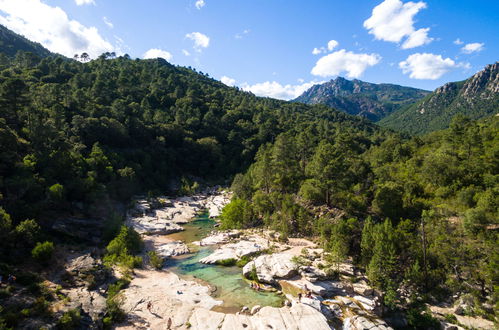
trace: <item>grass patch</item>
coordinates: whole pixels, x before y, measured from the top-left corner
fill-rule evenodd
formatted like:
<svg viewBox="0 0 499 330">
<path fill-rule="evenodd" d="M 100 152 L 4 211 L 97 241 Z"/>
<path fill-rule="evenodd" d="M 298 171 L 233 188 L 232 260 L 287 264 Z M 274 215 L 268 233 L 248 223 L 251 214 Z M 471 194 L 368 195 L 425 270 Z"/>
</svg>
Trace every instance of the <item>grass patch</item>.
<svg viewBox="0 0 499 330">
<path fill-rule="evenodd" d="M 216 264 L 219 265 L 229 267 L 227 266 L 232 266 L 236 265 L 237 260 L 233 258 L 228 258 L 230 259 L 225 259 L 217 261 Z"/>
</svg>

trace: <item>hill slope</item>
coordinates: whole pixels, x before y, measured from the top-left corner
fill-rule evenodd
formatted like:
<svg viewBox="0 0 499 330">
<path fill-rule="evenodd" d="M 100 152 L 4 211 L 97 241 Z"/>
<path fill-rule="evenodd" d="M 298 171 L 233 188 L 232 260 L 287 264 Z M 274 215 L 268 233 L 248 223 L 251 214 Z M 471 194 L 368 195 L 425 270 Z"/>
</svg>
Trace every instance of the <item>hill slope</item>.
<svg viewBox="0 0 499 330">
<path fill-rule="evenodd" d="M 380 120 L 382 118 L 406 105 L 413 103 L 419 100 L 431 92 L 423 90 L 391 84 L 375 84 L 361 81 L 356 79 L 351 81 L 340 77 L 320 85 L 315 85 L 293 101 L 309 104 L 324 104 L 339 110 L 350 114 L 362 116 L 374 121 Z"/>
<path fill-rule="evenodd" d="M 15 56 L 18 51 L 31 52 L 41 57 L 45 57 L 55 55 L 41 45 L 41 44 L 33 42 L 1 25 L 0 26 L 0 52 L 11 58 L 15 57 Z"/>
<path fill-rule="evenodd" d="M 499 62 L 488 66 L 465 81 L 448 83 L 443 86 L 438 88 L 432 93 L 419 102 L 392 114 L 379 122 L 380 125 L 394 129 L 408 132 L 412 134 L 422 134 L 448 127 L 453 117 L 458 114 L 464 115 L 472 119 L 479 119 L 497 113 L 499 106 Z"/>
</svg>

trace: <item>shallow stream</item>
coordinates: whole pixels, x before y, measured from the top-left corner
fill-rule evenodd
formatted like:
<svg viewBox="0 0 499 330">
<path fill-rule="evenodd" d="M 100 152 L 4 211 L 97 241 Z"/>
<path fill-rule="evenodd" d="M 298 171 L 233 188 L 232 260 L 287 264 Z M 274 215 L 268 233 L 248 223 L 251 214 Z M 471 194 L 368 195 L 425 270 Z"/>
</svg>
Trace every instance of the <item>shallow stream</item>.
<svg viewBox="0 0 499 330">
<path fill-rule="evenodd" d="M 214 229 L 215 221 L 209 218 L 207 214 L 201 214 L 192 221 L 187 224 L 183 225 L 184 231 L 168 235 L 166 237 L 176 240 L 182 240 L 186 242 L 193 253 L 169 259 L 166 265 L 168 269 L 186 279 L 196 279 L 204 281 L 216 289 L 213 295 L 216 299 L 223 301 L 223 304 L 214 308 L 214 310 L 224 312 L 239 312 L 244 305 L 250 308 L 255 305 L 281 307 L 283 302 L 283 297 L 275 293 L 267 292 L 259 292 L 254 290 L 249 287 L 249 283 L 242 278 L 242 269 L 236 266 L 225 266 L 202 264 L 199 260 L 211 254 L 218 246 L 204 246 L 200 247 L 190 243 L 200 240 L 208 235 Z"/>
</svg>

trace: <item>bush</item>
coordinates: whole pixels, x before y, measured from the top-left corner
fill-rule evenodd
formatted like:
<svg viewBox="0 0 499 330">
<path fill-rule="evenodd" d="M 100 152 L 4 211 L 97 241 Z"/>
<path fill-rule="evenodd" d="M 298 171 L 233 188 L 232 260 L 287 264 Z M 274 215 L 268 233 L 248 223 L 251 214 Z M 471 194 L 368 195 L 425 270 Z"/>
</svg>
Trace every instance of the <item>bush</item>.
<svg viewBox="0 0 499 330">
<path fill-rule="evenodd" d="M 236 262 L 236 266 L 240 267 L 241 268 L 245 266 L 251 259 L 251 258 L 247 256 L 243 256 Z"/>
<path fill-rule="evenodd" d="M 71 309 L 63 314 L 61 318 L 57 321 L 57 328 L 60 329 L 73 329 L 77 327 L 80 323 L 81 318 L 80 311 L 79 309 Z"/>
<path fill-rule="evenodd" d="M 216 262 L 217 265 L 226 266 L 232 266 L 236 265 L 236 262 L 237 260 L 233 258 L 229 258 L 229 259 L 220 260 Z"/>
<path fill-rule="evenodd" d="M 39 262 L 43 264 L 46 264 L 51 258 L 54 251 L 54 246 L 53 242 L 46 241 L 42 243 L 38 242 L 31 252 L 33 258 Z"/>
<path fill-rule="evenodd" d="M 257 281 L 258 283 L 258 277 L 256 268 L 253 264 L 253 266 L 250 272 L 247 276 L 248 279 L 253 281 Z"/>
<path fill-rule="evenodd" d="M 133 256 L 132 253 L 138 253 L 142 248 L 143 244 L 139 234 L 134 230 L 125 226 L 122 226 L 118 235 L 110 242 L 106 248 L 107 250 L 107 254 L 103 260 L 108 264 L 119 264 L 127 268 L 131 269 L 139 267 L 142 265 L 142 258 L 138 256 Z"/>
<path fill-rule="evenodd" d="M 162 268 L 164 261 L 164 259 L 157 254 L 156 251 L 150 251 L 148 252 L 149 260 L 150 264 L 156 269 L 158 269 L 158 270 Z"/>
</svg>

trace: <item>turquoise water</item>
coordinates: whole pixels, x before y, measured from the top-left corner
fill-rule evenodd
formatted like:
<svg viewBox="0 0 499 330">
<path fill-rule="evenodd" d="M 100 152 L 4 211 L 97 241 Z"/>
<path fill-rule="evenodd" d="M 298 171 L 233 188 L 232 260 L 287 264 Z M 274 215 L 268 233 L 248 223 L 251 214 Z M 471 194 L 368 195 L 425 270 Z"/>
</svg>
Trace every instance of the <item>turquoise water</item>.
<svg viewBox="0 0 499 330">
<path fill-rule="evenodd" d="M 215 265 L 200 264 L 199 260 L 207 256 L 212 253 L 216 246 L 206 246 L 201 247 L 189 245 L 191 249 L 194 253 L 169 259 L 166 265 L 170 270 L 185 278 L 190 279 L 195 278 L 206 282 L 216 289 L 213 295 L 216 299 L 224 302 L 222 306 L 218 306 L 213 310 L 228 312 L 237 312 L 244 306 L 250 307 L 257 305 L 278 307 L 282 306 L 283 298 L 275 293 L 267 292 L 259 292 L 250 288 L 248 283 L 242 278 L 242 269 L 236 266 L 227 267 Z M 167 236 L 178 240 L 184 240 L 187 244 L 201 239 L 209 234 L 214 227 L 215 222 L 204 214 L 199 216 L 193 221 L 188 224 L 184 225 L 185 231 L 169 235 Z"/>
</svg>

